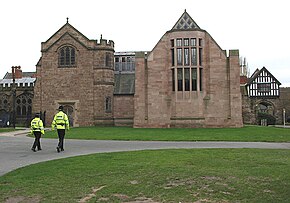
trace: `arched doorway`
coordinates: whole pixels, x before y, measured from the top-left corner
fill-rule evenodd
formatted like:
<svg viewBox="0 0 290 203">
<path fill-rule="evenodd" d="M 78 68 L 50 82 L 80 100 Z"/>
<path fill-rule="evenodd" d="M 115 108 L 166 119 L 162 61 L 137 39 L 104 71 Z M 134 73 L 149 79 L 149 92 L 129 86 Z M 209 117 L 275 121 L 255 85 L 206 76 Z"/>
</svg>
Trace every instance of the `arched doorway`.
<svg viewBox="0 0 290 203">
<path fill-rule="evenodd" d="M 270 102 L 264 101 L 260 101 L 260 102 L 256 104 L 256 112 L 257 124 L 262 125 L 274 125 L 276 122 L 275 114 L 275 110 L 274 105 Z"/>
<path fill-rule="evenodd" d="M 70 127 L 73 127 L 74 121 L 74 110 L 73 106 L 69 105 L 63 105 L 64 109 L 63 111 L 68 115 Z"/>
</svg>

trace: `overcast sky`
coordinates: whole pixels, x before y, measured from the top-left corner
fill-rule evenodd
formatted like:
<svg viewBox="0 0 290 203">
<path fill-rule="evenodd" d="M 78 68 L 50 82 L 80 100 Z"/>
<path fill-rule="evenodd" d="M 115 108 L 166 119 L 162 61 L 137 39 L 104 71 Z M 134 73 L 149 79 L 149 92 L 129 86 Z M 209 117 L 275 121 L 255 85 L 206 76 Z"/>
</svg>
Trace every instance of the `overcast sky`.
<svg viewBox="0 0 290 203">
<path fill-rule="evenodd" d="M 257 68 L 261 69 L 264 65 L 283 85 L 290 87 L 290 11 L 290 0 L 218 0 L 138 0 L 107 0 L 103 1 L 93 0 L 52 0 L 48 1 L 38 0 L 10 0 L 0 2 L 0 78 L 3 78 L 6 72 L 11 72 L 11 66 L 21 66 L 24 72 L 35 71 L 35 66 L 41 55 L 41 42 L 44 42 L 66 23 L 66 18 L 69 17 L 69 23 L 90 39 L 100 39 L 101 33 L 104 39 L 115 41 L 115 51 L 148 51 L 152 50 L 164 33 L 171 29 L 186 9 L 188 13 L 202 29 L 206 30 L 215 40 L 223 50 L 240 49 L 240 55 L 247 59 L 251 75 Z"/>
</svg>

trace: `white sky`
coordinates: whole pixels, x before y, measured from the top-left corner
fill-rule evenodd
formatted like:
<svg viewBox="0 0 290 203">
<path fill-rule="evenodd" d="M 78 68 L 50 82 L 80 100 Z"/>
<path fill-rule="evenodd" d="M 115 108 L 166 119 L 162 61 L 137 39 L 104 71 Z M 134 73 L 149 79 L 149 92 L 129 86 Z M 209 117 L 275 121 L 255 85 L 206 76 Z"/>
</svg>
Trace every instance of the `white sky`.
<svg viewBox="0 0 290 203">
<path fill-rule="evenodd" d="M 290 0 L 284 0 L 185 0 L 108 0 L 104 1 L 92 0 L 52 0 L 48 1 L 40 0 L 5 0 L 0 2 L 0 78 L 3 78 L 6 72 L 11 72 L 11 66 L 21 66 L 24 72 L 35 71 L 35 66 L 41 55 L 41 42 L 44 42 L 66 23 L 66 18 L 69 17 L 69 23 L 90 39 L 99 39 L 102 33 L 104 39 L 113 40 L 115 44 L 115 51 L 151 51 L 165 32 L 171 29 L 186 9 L 189 14 L 201 28 L 207 31 L 224 50 L 239 49 L 240 55 L 247 58 L 251 75 L 257 68 L 261 69 L 264 65 L 283 85 L 290 87 L 290 11 Z"/>
</svg>

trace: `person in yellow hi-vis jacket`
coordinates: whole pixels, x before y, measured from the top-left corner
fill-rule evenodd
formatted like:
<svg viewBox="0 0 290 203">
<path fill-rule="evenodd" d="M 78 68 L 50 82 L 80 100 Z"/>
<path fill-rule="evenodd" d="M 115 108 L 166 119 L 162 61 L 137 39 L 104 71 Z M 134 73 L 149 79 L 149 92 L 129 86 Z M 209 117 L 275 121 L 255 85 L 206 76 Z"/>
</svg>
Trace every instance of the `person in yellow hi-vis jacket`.
<svg viewBox="0 0 290 203">
<path fill-rule="evenodd" d="M 40 142 L 41 135 L 44 135 L 44 131 L 43 124 L 42 120 L 40 119 L 40 115 L 41 114 L 37 113 L 36 112 L 35 117 L 31 122 L 31 134 L 34 134 L 35 138 L 35 140 L 31 149 L 32 151 L 36 152 L 36 147 L 38 150 L 42 150 Z"/>
<path fill-rule="evenodd" d="M 57 114 L 56 113 L 52 122 L 52 130 L 57 129 L 59 140 L 57 148 L 56 146 L 57 152 L 64 151 L 64 144 L 65 130 L 69 130 L 69 121 L 68 117 L 63 111 L 63 106 L 59 106 L 59 112 Z"/>
</svg>

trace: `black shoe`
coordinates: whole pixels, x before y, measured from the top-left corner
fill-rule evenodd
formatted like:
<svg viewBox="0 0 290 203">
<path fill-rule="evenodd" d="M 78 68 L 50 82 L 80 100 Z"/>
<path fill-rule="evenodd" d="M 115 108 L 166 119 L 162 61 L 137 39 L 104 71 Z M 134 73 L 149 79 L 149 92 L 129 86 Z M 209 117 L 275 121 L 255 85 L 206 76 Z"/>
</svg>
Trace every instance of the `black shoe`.
<svg viewBox="0 0 290 203">
<path fill-rule="evenodd" d="M 60 148 L 58 147 L 56 147 L 58 154 L 60 152 Z"/>
<path fill-rule="evenodd" d="M 36 150 L 34 148 L 30 149 L 34 152 L 36 152 Z"/>
<path fill-rule="evenodd" d="M 64 151 L 63 147 L 61 150 L 62 151 Z"/>
<path fill-rule="evenodd" d="M 43 149 L 41 149 L 41 148 L 37 150 L 39 151 Z"/>
</svg>

